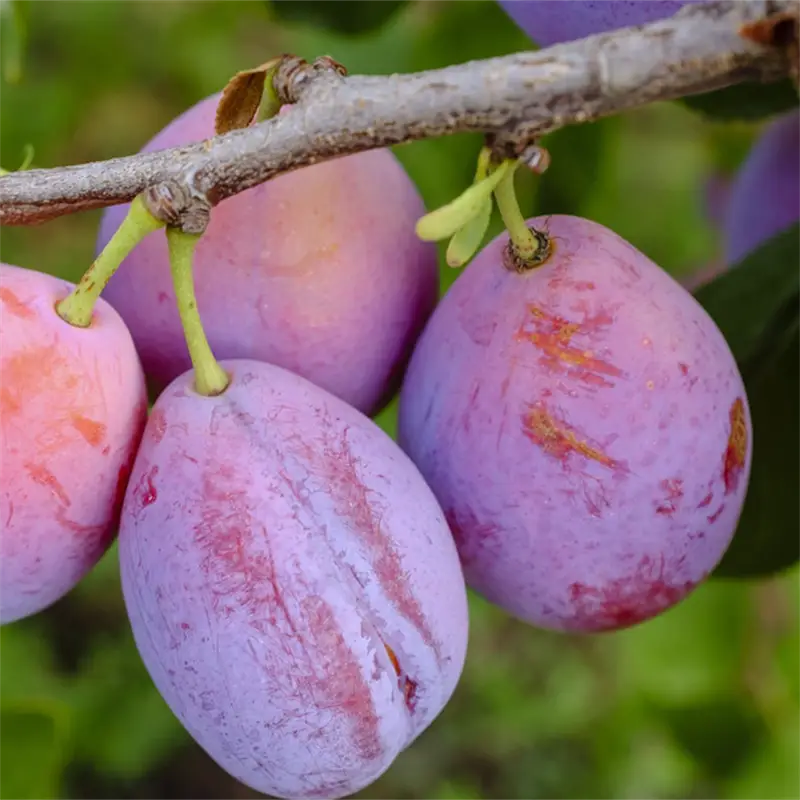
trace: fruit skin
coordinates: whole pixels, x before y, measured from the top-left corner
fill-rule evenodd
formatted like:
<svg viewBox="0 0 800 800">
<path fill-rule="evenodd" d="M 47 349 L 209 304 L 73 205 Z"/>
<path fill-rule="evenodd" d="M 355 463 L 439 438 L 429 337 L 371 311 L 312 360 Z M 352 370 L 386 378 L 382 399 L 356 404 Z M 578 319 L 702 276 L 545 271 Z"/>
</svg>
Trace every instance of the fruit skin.
<svg viewBox="0 0 800 800">
<path fill-rule="evenodd" d="M 508 612 L 543 628 L 587 632 L 624 628 L 649 618 L 674 605 L 715 567 L 733 536 L 747 487 L 752 451 L 751 422 L 743 383 L 725 340 L 705 311 L 677 282 L 624 240 L 596 222 L 569 216 L 548 216 L 529 221 L 551 235 L 555 252 L 542 266 L 522 276 L 505 270 L 500 256 L 508 235 L 498 237 L 467 267 L 438 306 L 416 348 L 399 399 L 399 442 L 419 467 L 448 516 L 469 585 Z"/>
<path fill-rule="evenodd" d="M 0 263 L 0 531 L 0 622 L 5 624 L 39 612 L 69 592 L 98 561 L 113 540 L 130 469 L 145 423 L 147 407 L 144 377 L 131 337 L 117 313 L 103 301 L 98 302 L 90 329 L 73 328 L 56 314 L 54 304 L 69 293 L 74 284 L 28 269 Z"/>
<path fill-rule="evenodd" d="M 634 26 L 665 19 L 673 15 L 689 2 L 702 2 L 702 0 L 612 0 L 598 0 L 594 2 L 582 2 L 578 0 L 506 0 L 499 3 L 509 16 L 542 48 L 556 44 L 583 38 L 594 34 L 626 27 Z"/>
<path fill-rule="evenodd" d="M 413 228 L 426 209 L 415 186 L 390 150 L 381 149 L 344 157 L 288 173 L 225 200 L 213 210 L 209 226 L 195 253 L 194 270 L 199 310 L 211 346 L 217 358 L 254 358 L 295 371 L 368 414 L 376 413 L 396 391 L 413 345 L 438 298 L 439 276 L 435 245 L 418 240 Z M 190 367 L 174 299 L 164 236 L 149 236 L 135 250 L 111 280 L 103 295 L 120 313 L 131 330 L 152 386 L 158 391 Z M 212 137 L 217 96 L 213 94 L 173 121 L 143 149 L 151 151 Z M 107 209 L 101 222 L 98 250 L 108 241 L 127 211 L 127 205 Z"/>
<path fill-rule="evenodd" d="M 468 631 L 466 588 L 454 545 L 439 505 L 411 462 L 391 439 L 359 412 L 298 376 L 274 366 L 247 360 L 221 361 L 233 382 L 220 397 L 199 397 L 191 388 L 191 372 L 179 378 L 158 398 L 151 414 L 126 497 L 119 539 L 123 591 L 138 649 L 159 691 L 194 738 L 228 772 L 255 790 L 282 797 L 341 797 L 372 783 L 439 713 L 454 690 L 464 663 Z M 385 644 L 390 647 L 403 673 L 399 678 Z"/>
<path fill-rule="evenodd" d="M 732 185 L 723 220 L 723 228 L 725 239 L 725 260 L 730 265 L 734 265 L 761 244 L 800 219 L 800 121 L 800 113 L 792 112 L 776 119 L 767 125 L 747 156 Z"/>
</svg>

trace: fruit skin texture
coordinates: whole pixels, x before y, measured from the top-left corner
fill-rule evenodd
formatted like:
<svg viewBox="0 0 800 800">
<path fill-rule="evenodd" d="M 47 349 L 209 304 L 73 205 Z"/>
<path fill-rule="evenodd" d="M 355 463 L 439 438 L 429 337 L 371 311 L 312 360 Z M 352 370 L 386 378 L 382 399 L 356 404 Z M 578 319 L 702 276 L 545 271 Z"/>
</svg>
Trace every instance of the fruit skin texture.
<svg viewBox="0 0 800 800">
<path fill-rule="evenodd" d="M 352 794 L 375 780 L 439 712 L 454 691 L 465 659 L 468 630 L 466 588 L 454 545 L 439 505 L 415 468 L 396 444 L 365 416 L 302 378 L 274 366 L 246 360 L 221 361 L 233 382 L 218 398 L 199 397 L 191 388 L 191 373 L 180 377 L 158 398 L 151 414 L 126 497 L 119 540 L 123 592 L 138 648 L 159 691 L 194 738 L 228 772 L 255 790 L 282 797 L 337 797 Z"/>
<path fill-rule="evenodd" d="M 701 306 L 665 272 L 613 232 L 591 220 L 552 215 L 529 221 L 552 236 L 555 253 L 540 267 L 522 276 L 505 270 L 500 257 L 508 235 L 495 238 L 462 273 L 437 308 L 415 350 L 400 396 L 399 440 L 423 474 L 447 513 L 469 585 L 515 616 L 547 629 L 590 632 L 627 627 L 661 613 L 685 596 L 717 565 L 734 533 L 748 483 L 752 446 L 751 424 L 744 386 L 726 341 Z"/>
<path fill-rule="evenodd" d="M 59 318 L 53 306 L 73 288 L 74 284 L 31 270 L 0 263 L 0 511 L 0 622 L 5 624 L 39 612 L 69 592 L 98 561 L 113 540 L 130 469 L 145 423 L 147 408 L 144 375 L 130 335 L 116 312 L 103 301 L 97 303 L 93 324 L 87 329 L 75 328 Z"/>
<path fill-rule="evenodd" d="M 378 412 L 396 390 L 413 345 L 438 298 L 439 276 L 435 245 L 418 240 L 413 227 L 426 210 L 417 189 L 391 151 L 382 149 L 340 158 L 285 174 L 221 202 L 212 212 L 210 224 L 195 253 L 194 270 L 199 310 L 212 349 L 218 358 L 251 358 L 272 363 L 298 373 L 368 414 Z M 158 390 L 191 367 L 174 301 L 165 238 L 161 234 L 143 240 L 111 280 L 103 296 L 119 311 L 131 330 L 151 384 Z M 212 136 L 218 94 L 201 101 L 167 126 L 143 150 L 148 151 L 180 145 Z M 101 222 L 98 249 L 105 245 L 124 217 L 127 205 L 107 209 Z"/>
<path fill-rule="evenodd" d="M 725 240 L 725 257 L 728 265 L 734 265 L 761 244 L 800 219 L 800 121 L 800 113 L 793 112 L 782 116 L 768 124 L 754 145 L 733 182 L 723 221 Z"/>
<path fill-rule="evenodd" d="M 687 0 L 597 0 L 593 2 L 582 2 L 578 0 L 506 0 L 500 4 L 511 18 L 542 48 L 556 44 L 583 38 L 594 34 L 669 18 L 687 4 Z M 700 2 L 703 0 L 688 0 L 688 2 Z"/>
</svg>

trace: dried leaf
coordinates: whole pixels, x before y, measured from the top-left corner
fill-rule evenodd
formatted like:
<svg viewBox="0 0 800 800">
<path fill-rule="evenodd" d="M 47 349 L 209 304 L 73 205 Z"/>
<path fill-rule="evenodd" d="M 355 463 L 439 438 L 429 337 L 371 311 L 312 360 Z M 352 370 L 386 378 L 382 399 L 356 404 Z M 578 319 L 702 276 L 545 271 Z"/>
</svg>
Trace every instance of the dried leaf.
<svg viewBox="0 0 800 800">
<path fill-rule="evenodd" d="M 217 107 L 214 132 L 218 135 L 249 126 L 255 119 L 262 101 L 266 79 L 284 57 L 280 56 L 252 69 L 239 72 L 231 78 L 223 91 Z"/>
</svg>

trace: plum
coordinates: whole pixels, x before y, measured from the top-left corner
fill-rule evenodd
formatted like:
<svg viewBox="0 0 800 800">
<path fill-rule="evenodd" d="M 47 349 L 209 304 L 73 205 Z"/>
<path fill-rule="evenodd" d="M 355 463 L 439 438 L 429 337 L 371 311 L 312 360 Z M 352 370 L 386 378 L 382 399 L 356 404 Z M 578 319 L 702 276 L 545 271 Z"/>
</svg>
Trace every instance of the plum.
<svg viewBox="0 0 800 800">
<path fill-rule="evenodd" d="M 105 553 L 115 534 L 128 476 L 145 424 L 147 405 L 144 375 L 130 335 L 118 314 L 106 302 L 97 303 L 90 328 L 72 327 L 55 312 L 55 306 L 75 285 L 36 271 L 0 263 L 0 469 L 2 476 L 0 483 L 0 622 L 6 624 L 43 610 L 71 590 Z"/>
<path fill-rule="evenodd" d="M 704 0 L 612 0 L 600 0 L 584 2 L 580 0 L 501 0 L 500 4 L 511 18 L 541 47 L 545 47 L 616 29 L 645 24 L 667 18 L 673 15 L 689 2 L 700 2 Z"/>
<path fill-rule="evenodd" d="M 733 266 L 762 243 L 800 219 L 800 113 L 790 112 L 770 122 L 752 148 L 735 178 L 729 193 L 722 224 L 725 241 L 725 262 Z"/>
<path fill-rule="evenodd" d="M 426 210 L 415 186 L 390 149 L 377 149 L 298 169 L 225 200 L 213 210 L 209 228 L 195 251 L 194 268 L 198 305 L 211 348 L 219 358 L 250 358 L 276 364 L 301 375 L 368 414 L 376 413 L 397 389 L 411 349 L 438 298 L 439 276 L 435 245 L 418 240 L 413 227 Z M 164 236 L 150 237 L 141 243 L 112 278 L 103 296 L 118 310 L 130 328 L 152 387 L 157 391 L 191 367 L 176 310 Z M 168 124 L 143 150 L 150 151 L 212 137 L 218 95 L 211 95 Z M 106 211 L 100 227 L 98 249 L 107 243 L 128 208 L 119 205 Z"/>
<path fill-rule="evenodd" d="M 520 274 L 504 267 L 505 233 L 488 245 L 456 280 L 435 311 L 414 352 L 400 395 L 399 441 L 433 489 L 451 525 L 469 586 L 513 615 L 543 628 L 590 633 L 627 627 L 653 617 L 683 599 L 719 562 L 734 534 L 748 483 L 752 451 L 751 419 L 743 382 L 725 339 L 699 303 L 668 274 L 612 231 L 590 220 L 560 215 L 530 219 L 529 224 L 549 235 L 554 250 L 541 266 Z"/>
<path fill-rule="evenodd" d="M 175 380 L 155 401 L 125 499 L 119 537 L 122 588 L 136 643 L 156 686 L 191 735 L 228 772 L 255 790 L 282 797 L 338 797 L 353 793 L 375 780 L 438 715 L 455 689 L 464 664 L 468 633 L 466 589 L 455 546 L 440 507 L 416 468 L 392 440 L 360 412 L 301 377 L 276 366 L 249 360 L 222 360 L 231 382 L 223 394 L 205 398 L 194 391 L 191 371 Z"/>
</svg>

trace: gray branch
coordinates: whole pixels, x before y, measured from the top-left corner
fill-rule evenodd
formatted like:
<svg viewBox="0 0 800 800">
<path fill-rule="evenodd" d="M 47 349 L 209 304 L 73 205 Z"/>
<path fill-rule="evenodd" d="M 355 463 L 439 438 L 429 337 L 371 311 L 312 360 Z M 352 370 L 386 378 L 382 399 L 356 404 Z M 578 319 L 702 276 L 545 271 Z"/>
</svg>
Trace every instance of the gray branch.
<svg viewBox="0 0 800 800">
<path fill-rule="evenodd" d="M 798 12 L 797 0 L 731 1 L 687 6 L 670 19 L 642 26 L 620 30 L 544 49 L 411 74 L 344 77 L 334 70 L 320 70 L 299 80 L 297 70 L 279 70 L 274 83 L 281 99 L 297 101 L 289 112 L 247 128 L 184 147 L 75 166 L 12 173 L 0 178 L 0 224 L 30 225 L 74 212 L 127 202 L 144 190 L 165 182 L 185 187 L 185 193 L 208 207 L 283 172 L 358 151 L 462 132 L 486 133 L 496 151 L 513 156 L 538 137 L 566 125 L 582 123 L 652 103 L 705 92 L 747 81 L 771 82 L 790 75 L 790 56 L 785 49 L 758 44 L 740 35 L 741 26 L 777 12 Z"/>
</svg>

